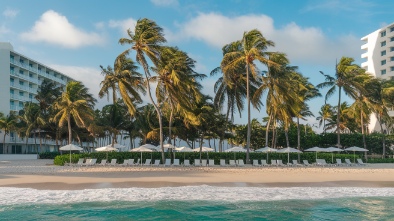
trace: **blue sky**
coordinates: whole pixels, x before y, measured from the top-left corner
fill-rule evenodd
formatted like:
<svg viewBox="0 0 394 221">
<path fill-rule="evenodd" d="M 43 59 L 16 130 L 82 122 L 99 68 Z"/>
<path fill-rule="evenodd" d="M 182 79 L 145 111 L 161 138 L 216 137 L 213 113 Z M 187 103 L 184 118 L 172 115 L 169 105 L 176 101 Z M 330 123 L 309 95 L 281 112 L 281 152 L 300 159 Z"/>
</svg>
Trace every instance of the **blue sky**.
<svg viewBox="0 0 394 221">
<path fill-rule="evenodd" d="M 353 57 L 359 65 L 362 61 L 361 57 L 360 38 L 384 26 L 393 22 L 392 10 L 394 6 L 394 1 L 384 0 L 379 1 L 357 0 L 308 0 L 286 1 L 252 0 L 248 1 L 238 0 L 200 0 L 152 0 L 141 1 L 119 0 L 115 1 L 79 0 L 62 0 L 20 1 L 2 0 L 0 7 L 0 41 L 10 42 L 14 46 L 14 50 L 60 71 L 86 84 L 93 94 L 97 94 L 102 77 L 99 66 L 113 65 L 114 58 L 128 47 L 117 44 L 120 37 L 125 37 L 127 28 L 133 29 L 136 20 L 145 17 L 154 20 L 164 29 L 169 45 L 177 46 L 197 61 L 196 71 L 209 75 L 211 70 L 219 65 L 222 57 L 221 47 L 230 42 L 241 38 L 243 32 L 256 28 L 260 30 L 266 38 L 275 42 L 276 46 L 270 51 L 279 51 L 287 53 L 293 66 L 299 66 L 299 70 L 315 84 L 324 80 L 318 71 L 333 74 L 335 60 L 343 56 Z M 213 96 L 213 85 L 217 78 L 211 77 L 203 80 L 204 92 Z M 315 116 L 324 102 L 322 97 L 309 103 Z M 264 108 L 261 112 L 253 111 L 253 118 L 260 119 L 266 115 Z M 244 113 L 242 119 L 237 119 L 238 123 L 246 123 L 246 117 Z M 99 101 L 98 108 L 106 104 L 106 99 Z M 337 103 L 337 98 L 333 97 L 328 102 L 332 104 Z M 313 125 L 314 120 L 308 122 Z"/>
</svg>

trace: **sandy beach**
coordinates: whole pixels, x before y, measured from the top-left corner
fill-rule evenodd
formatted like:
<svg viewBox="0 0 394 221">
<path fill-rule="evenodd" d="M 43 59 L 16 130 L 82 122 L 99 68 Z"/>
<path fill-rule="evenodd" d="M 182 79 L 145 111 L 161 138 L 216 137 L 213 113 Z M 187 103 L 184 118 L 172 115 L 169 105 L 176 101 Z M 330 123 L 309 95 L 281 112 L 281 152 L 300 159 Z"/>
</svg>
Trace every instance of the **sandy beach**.
<svg viewBox="0 0 394 221">
<path fill-rule="evenodd" d="M 123 167 L 119 166 L 115 167 L 106 166 L 84 167 L 54 166 L 52 160 L 24 160 L 22 161 L 0 161 L 0 187 L 14 187 L 55 190 L 73 190 L 82 189 L 115 188 L 144 187 L 149 188 L 200 185 L 223 186 L 281 187 L 394 187 L 394 164 L 372 164 L 365 166 L 342 167 L 258 167 L 246 166 L 242 168 L 224 167 Z"/>
</svg>

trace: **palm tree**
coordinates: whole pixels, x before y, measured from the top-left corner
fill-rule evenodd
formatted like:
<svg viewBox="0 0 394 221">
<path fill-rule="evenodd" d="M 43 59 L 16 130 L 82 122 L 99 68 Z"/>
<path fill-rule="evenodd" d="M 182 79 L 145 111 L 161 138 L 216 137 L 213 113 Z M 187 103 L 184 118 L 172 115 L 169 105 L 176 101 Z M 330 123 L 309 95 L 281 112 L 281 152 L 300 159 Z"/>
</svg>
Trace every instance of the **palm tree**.
<svg viewBox="0 0 394 221">
<path fill-rule="evenodd" d="M 0 128 L 3 132 L 4 133 L 3 138 L 3 154 L 6 153 L 5 143 L 5 139 L 8 134 L 16 128 L 17 119 L 15 114 L 14 112 L 10 112 L 10 114 L 4 117 L 4 114 L 2 118 L 0 115 Z"/>
<path fill-rule="evenodd" d="M 337 122 L 336 131 L 337 129 L 337 145 L 340 149 L 341 146 L 340 141 L 340 123 L 341 107 L 340 109 L 341 101 L 341 93 L 343 88 L 345 94 L 350 95 L 352 98 L 360 86 L 358 84 L 355 80 L 355 78 L 359 72 L 360 67 L 353 63 L 355 59 L 347 57 L 342 57 L 336 65 L 335 72 L 335 76 L 333 77 L 324 73 L 320 71 L 320 72 L 325 78 L 325 82 L 318 84 L 316 88 L 323 88 L 330 87 L 325 96 L 325 102 L 335 93 L 337 87 L 338 89 Z"/>
<path fill-rule="evenodd" d="M 323 133 L 326 133 L 326 121 L 331 118 L 331 117 L 333 114 L 333 107 L 329 104 L 324 104 L 321 108 L 319 112 L 319 116 L 315 119 L 319 121 L 319 126 L 320 128 L 322 124 L 323 126 Z"/>
<path fill-rule="evenodd" d="M 151 76 L 149 69 L 149 65 L 146 57 L 148 57 L 151 62 L 156 65 L 160 56 L 160 52 L 161 44 L 166 42 L 166 39 L 164 38 L 163 29 L 160 27 L 153 21 L 146 18 L 138 19 L 133 33 L 130 29 L 127 31 L 129 38 L 121 38 L 119 41 L 120 44 L 130 44 L 131 48 L 127 49 L 123 54 L 125 55 L 129 54 L 131 50 L 136 51 L 136 61 L 143 67 L 145 75 L 146 84 L 148 92 L 149 97 L 155 109 L 158 116 L 159 125 L 160 131 L 160 144 L 162 151 L 162 161 L 164 162 L 165 158 L 164 154 L 163 137 L 163 128 L 161 112 L 159 106 L 155 103 L 151 94 L 149 79 Z"/>
<path fill-rule="evenodd" d="M 23 131 L 26 138 L 26 143 L 27 145 L 29 135 L 33 130 L 34 134 L 34 138 L 36 138 L 36 134 L 38 130 L 38 134 L 40 141 L 40 150 L 36 152 L 41 152 L 42 144 L 41 129 L 46 123 L 46 122 L 41 111 L 41 105 L 39 105 L 35 103 L 29 103 L 31 102 L 27 103 L 26 103 L 23 110 L 23 114 L 18 116 L 18 117 L 26 126 Z"/>
<path fill-rule="evenodd" d="M 96 101 L 93 97 L 88 91 L 88 89 L 80 82 L 72 81 L 67 83 L 65 91 L 62 94 L 60 98 L 56 100 L 54 104 L 54 108 L 58 111 L 54 117 L 54 120 L 59 122 L 59 127 L 62 127 L 66 122 L 68 126 L 68 144 L 71 144 L 72 140 L 72 135 L 71 120 L 73 119 L 77 126 L 87 128 L 87 121 L 93 119 L 93 108 Z"/>
<path fill-rule="evenodd" d="M 228 48 L 230 50 L 223 49 L 230 52 L 225 54 L 222 60 L 221 64 L 221 68 L 224 73 L 230 72 L 234 71 L 238 69 L 240 65 L 245 66 L 246 78 L 247 103 L 248 111 L 248 122 L 247 139 L 246 150 L 247 148 L 246 157 L 246 162 L 249 163 L 250 136 L 251 132 L 250 117 L 250 92 L 249 88 L 250 86 L 249 73 L 251 73 L 252 77 L 256 79 L 259 74 L 259 72 L 256 66 L 255 61 L 257 61 L 263 64 L 275 64 L 268 59 L 268 54 L 266 51 L 269 46 L 274 46 L 274 43 L 264 38 L 261 32 L 255 29 L 248 32 L 244 32 L 242 40 L 231 43 L 223 47 Z"/>
</svg>

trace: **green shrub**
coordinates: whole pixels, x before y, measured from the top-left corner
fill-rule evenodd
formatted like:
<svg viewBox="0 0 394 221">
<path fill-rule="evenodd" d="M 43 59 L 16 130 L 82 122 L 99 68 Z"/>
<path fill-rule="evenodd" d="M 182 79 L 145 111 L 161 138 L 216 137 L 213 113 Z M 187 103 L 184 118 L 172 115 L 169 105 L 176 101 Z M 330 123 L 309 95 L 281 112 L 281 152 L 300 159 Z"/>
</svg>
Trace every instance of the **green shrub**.
<svg viewBox="0 0 394 221">
<path fill-rule="evenodd" d="M 384 159 L 370 159 L 369 158 L 368 163 L 394 163 L 394 159 L 392 158 L 386 158 Z"/>
<path fill-rule="evenodd" d="M 39 153 L 39 159 L 53 159 L 57 156 L 61 154 L 58 152 L 42 152 L 44 153 Z"/>
</svg>

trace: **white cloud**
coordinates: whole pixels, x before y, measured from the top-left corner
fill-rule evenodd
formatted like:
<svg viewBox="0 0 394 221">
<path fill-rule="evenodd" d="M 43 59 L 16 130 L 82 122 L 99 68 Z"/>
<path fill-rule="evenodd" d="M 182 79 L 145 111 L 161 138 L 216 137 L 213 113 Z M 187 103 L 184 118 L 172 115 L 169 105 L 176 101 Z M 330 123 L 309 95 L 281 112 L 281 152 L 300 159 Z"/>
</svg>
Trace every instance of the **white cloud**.
<svg viewBox="0 0 394 221">
<path fill-rule="evenodd" d="M 128 29 L 133 30 L 137 22 L 138 21 L 132 18 L 128 18 L 130 19 L 120 20 L 111 20 L 108 22 L 108 26 L 111 28 L 118 28 L 121 32 L 122 34 L 126 34 Z"/>
<path fill-rule="evenodd" d="M 52 10 L 49 10 L 43 14 L 39 20 L 35 22 L 35 24 L 30 31 L 21 34 L 20 37 L 24 40 L 34 42 L 44 42 L 48 43 L 62 46 L 68 48 L 76 48 L 88 45 L 96 45 L 104 43 L 104 38 L 98 34 L 93 32 L 89 33 L 76 27 L 68 21 L 66 17 Z"/>
<path fill-rule="evenodd" d="M 0 27 L 0 35 L 3 35 L 8 33 L 11 31 L 3 24 L 1 24 Z"/>
<path fill-rule="evenodd" d="M 14 9 L 8 8 L 7 9 L 3 11 L 3 16 L 7 18 L 12 18 L 16 17 L 19 12 L 19 11 Z"/>
<path fill-rule="evenodd" d="M 265 15 L 249 15 L 234 17 L 229 17 L 214 13 L 200 13 L 198 16 L 184 23 L 179 25 L 179 30 L 176 34 L 167 30 L 167 39 L 171 42 L 181 41 L 183 39 L 197 39 L 215 47 L 220 48 L 233 41 L 241 39 L 244 32 L 254 29 L 260 30 L 266 38 L 275 42 L 275 48 L 270 48 L 271 51 L 279 51 L 287 53 L 292 62 L 313 63 L 325 64 L 328 62 L 332 63 L 337 58 L 344 56 L 358 57 L 360 53 L 360 43 L 358 38 L 351 35 L 330 39 L 318 28 L 314 27 L 301 27 L 294 23 L 290 23 L 280 28 L 275 27 L 273 19 Z"/>
<path fill-rule="evenodd" d="M 152 3 L 157 6 L 162 6 L 166 7 L 171 6 L 177 6 L 179 4 L 178 0 L 151 0 Z"/>
</svg>

